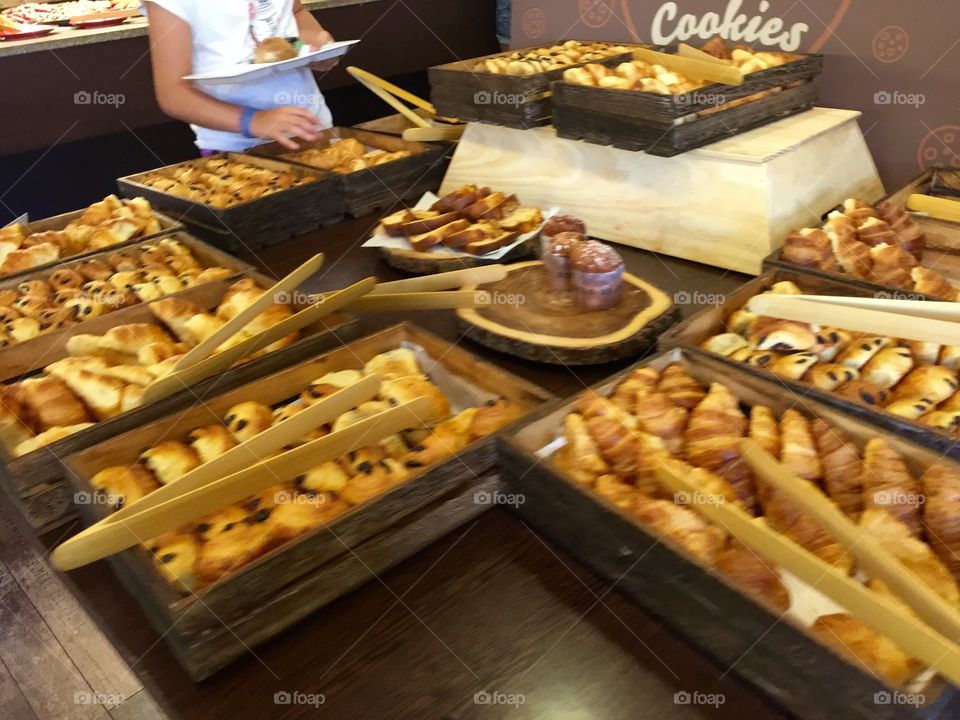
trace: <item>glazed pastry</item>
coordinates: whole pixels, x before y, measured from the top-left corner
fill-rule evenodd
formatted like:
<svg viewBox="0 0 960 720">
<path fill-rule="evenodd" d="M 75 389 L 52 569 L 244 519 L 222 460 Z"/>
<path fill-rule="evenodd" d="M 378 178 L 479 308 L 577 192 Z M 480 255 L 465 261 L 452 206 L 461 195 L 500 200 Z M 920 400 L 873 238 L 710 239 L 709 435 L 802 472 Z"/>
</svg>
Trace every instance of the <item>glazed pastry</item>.
<svg viewBox="0 0 960 720">
<path fill-rule="evenodd" d="M 17 288 L 19 294 L 23 297 L 33 297 L 39 300 L 49 299 L 53 296 L 55 289 L 43 279 L 34 279 L 20 283 Z"/>
<path fill-rule="evenodd" d="M 599 449 L 588 431 L 582 415 L 572 412 L 564 418 L 563 433 L 566 443 L 553 457 L 553 463 L 560 469 L 580 484 L 592 486 L 599 477 L 609 473 L 609 467 L 600 455 Z"/>
<path fill-rule="evenodd" d="M 914 267 L 911 271 L 911 277 L 914 283 L 914 288 L 917 292 L 931 297 L 954 302 L 957 298 L 957 290 L 940 272 L 923 267 Z"/>
<path fill-rule="evenodd" d="M 714 382 L 703 401 L 692 410 L 684 437 L 686 442 L 685 459 L 692 464 L 707 469 L 719 475 L 732 485 L 748 511 L 753 512 L 756 501 L 753 475 L 747 463 L 742 459 L 739 441 L 745 435 L 748 423 L 740 410 L 738 401 L 725 386 Z"/>
<path fill-rule="evenodd" d="M 273 414 L 269 407 L 257 402 L 252 401 L 239 404 L 230 408 L 223 419 L 227 427 L 233 434 L 236 440 L 241 443 L 246 441 L 269 428 L 273 421 Z"/>
<path fill-rule="evenodd" d="M 91 418 L 80 400 L 61 379 L 49 375 L 24 380 L 20 383 L 22 390 L 22 398 L 29 409 L 30 415 L 34 419 L 39 430 L 45 431 L 55 427 L 69 426 L 90 422 Z"/>
<path fill-rule="evenodd" d="M 90 483 L 92 488 L 110 501 L 110 507 L 114 510 L 119 510 L 139 500 L 160 487 L 152 475 L 139 462 L 128 467 L 120 466 L 108 468 L 99 472 L 91 478 Z"/>
<path fill-rule="evenodd" d="M 882 439 L 875 438 L 868 441 L 864 451 L 862 479 L 865 510 L 876 509 L 888 512 L 907 526 L 914 535 L 920 534 L 921 526 L 919 509 L 920 497 L 920 486 L 912 476 L 902 456 L 894 450 Z"/>
<path fill-rule="evenodd" d="M 749 343 L 741 336 L 735 333 L 725 333 L 714 336 L 703 343 L 701 346 L 706 350 L 726 357 L 731 355 L 738 350 L 749 347 Z"/>
<path fill-rule="evenodd" d="M 407 471 L 402 464 L 391 458 L 385 458 L 373 463 L 366 463 L 358 466 L 359 472 L 351 477 L 340 496 L 348 505 L 359 505 L 383 494 L 392 487 L 401 483 L 407 476 Z"/>
<path fill-rule="evenodd" d="M 938 594 L 954 608 L 960 603 L 960 588 L 949 570 L 939 559 L 929 545 L 918 538 L 912 530 L 889 513 L 879 509 L 867 508 L 858 523 L 862 531 L 861 541 L 875 545 L 890 553 L 932 590 Z M 884 582 L 875 578 L 870 578 L 867 583 L 870 588 L 897 603 L 902 603 L 898 596 L 889 590 Z"/>
<path fill-rule="evenodd" d="M 803 266 L 824 269 L 831 267 L 834 260 L 830 238 L 822 229 L 806 228 L 789 234 L 785 241 L 781 257 L 785 261 Z"/>
<path fill-rule="evenodd" d="M 940 352 L 937 364 L 956 372 L 960 371 L 960 346 L 943 346 Z"/>
<path fill-rule="evenodd" d="M 956 373 L 944 367 L 938 366 L 920 366 L 911 372 L 897 385 L 895 395 L 896 399 L 905 399 L 924 398 L 936 404 L 942 402 L 955 393 L 960 386 L 958 382 Z"/>
<path fill-rule="evenodd" d="M 830 392 L 835 390 L 848 382 L 860 380 L 860 372 L 844 365 L 828 363 L 830 364 L 817 364 L 810 369 L 802 379 L 820 389 Z"/>
<path fill-rule="evenodd" d="M 822 328 L 816 335 L 816 342 L 811 351 L 817 355 L 822 363 L 830 363 L 834 362 L 840 353 L 851 341 L 851 336 L 848 332 L 834 328 Z"/>
<path fill-rule="evenodd" d="M 832 212 L 828 216 L 824 229 L 832 241 L 837 238 L 844 240 L 857 240 L 857 223 L 847 216 L 839 212 Z"/>
<path fill-rule="evenodd" d="M 196 452 L 189 446 L 177 441 L 164 441 L 141 453 L 140 460 L 153 474 L 159 482 L 165 485 L 170 484 L 200 465 L 200 459 Z"/>
<path fill-rule="evenodd" d="M 329 373 L 311 382 L 310 386 L 299 395 L 305 404 L 312 404 L 328 396 L 361 380 L 363 376 L 358 370 L 343 370 Z"/>
<path fill-rule="evenodd" d="M 935 406 L 932 402 L 926 399 L 914 399 L 898 400 L 888 403 L 883 409 L 889 413 L 903 418 L 916 421 L 933 410 Z"/>
<path fill-rule="evenodd" d="M 15 446 L 13 453 L 14 457 L 20 457 L 57 442 L 71 435 L 86 429 L 92 427 L 92 423 L 80 423 L 82 424 L 60 427 L 55 427 L 26 440 Z"/>
<path fill-rule="evenodd" d="M 666 449 L 673 455 L 677 455 L 682 451 L 684 444 L 684 431 L 687 425 L 688 411 L 683 407 L 674 405 L 667 394 L 660 392 L 650 392 L 637 398 L 633 411 L 639 422 L 641 429 L 648 434 L 658 437 L 662 440 Z"/>
<path fill-rule="evenodd" d="M 593 488 L 596 493 L 618 508 L 628 512 L 632 511 L 637 490 L 634 486 L 622 481 L 617 475 L 601 475 L 596 481 Z"/>
<path fill-rule="evenodd" d="M 271 544 L 281 545 L 331 521 L 348 510 L 350 505 L 334 495 L 327 493 L 315 493 L 304 496 L 287 497 L 269 511 L 269 516 L 260 520 L 261 514 L 255 514 L 252 519 L 255 528 L 257 523 L 268 529 Z"/>
<path fill-rule="evenodd" d="M 633 412 L 637 402 L 638 396 L 647 394 L 655 390 L 660 378 L 660 372 L 654 368 L 647 366 L 633 371 L 616 386 L 610 398 L 613 403 L 626 412 Z"/>
<path fill-rule="evenodd" d="M 812 353 L 796 353 L 779 358 L 770 365 L 772 372 L 781 377 L 792 380 L 799 380 L 805 376 L 809 371 L 818 361 L 818 357 Z"/>
<path fill-rule="evenodd" d="M 902 686 L 922 669 L 923 665 L 903 652 L 889 639 L 876 633 L 851 615 L 839 613 L 819 617 L 811 627 L 811 631 L 826 645 L 832 649 L 839 655 L 859 664 L 873 674 L 878 675 L 894 686 Z"/>
<path fill-rule="evenodd" d="M 639 440 L 637 433 L 610 417 L 599 416 L 591 418 L 586 421 L 587 430 L 595 442 L 601 456 L 615 475 L 627 482 L 632 482 L 635 476 L 639 450 L 638 446 Z"/>
<path fill-rule="evenodd" d="M 760 317 L 752 328 L 748 339 L 760 350 L 767 350 L 786 353 L 811 350 L 816 344 L 816 336 L 806 324 L 765 317 Z"/>
<path fill-rule="evenodd" d="M 907 340 L 899 340 L 897 344 L 910 350 L 916 364 L 921 365 L 937 365 L 943 346 L 936 343 Z"/>
<path fill-rule="evenodd" d="M 923 506 L 923 521 L 928 542 L 939 559 L 948 568 L 955 580 L 960 580 L 960 473 L 944 464 L 937 463 L 927 468 L 921 479 L 925 502 Z"/>
<path fill-rule="evenodd" d="M 693 409 L 702 401 L 706 394 L 701 385 L 688 375 L 680 364 L 672 364 L 663 371 L 657 389 L 667 395 L 676 405 L 689 409 Z"/>
<path fill-rule="evenodd" d="M 892 342 L 890 338 L 880 337 L 863 337 L 857 339 L 844 349 L 837 359 L 837 363 L 860 371 L 874 355 L 884 348 L 889 346 Z"/>
<path fill-rule="evenodd" d="M 106 281 L 115 272 L 111 267 L 101 260 L 97 259 L 92 259 L 84 262 L 80 263 L 75 267 L 78 273 L 88 280 L 95 281 Z"/>
<path fill-rule="evenodd" d="M 887 389 L 858 380 L 849 381 L 840 386 L 835 392 L 838 397 L 845 398 L 854 402 L 873 407 L 881 407 L 887 404 L 890 399 L 891 395 Z"/>
<path fill-rule="evenodd" d="M 710 524 L 696 511 L 675 505 L 671 500 L 652 499 L 637 492 L 632 512 L 633 516 L 653 529 L 656 537 L 664 537 L 668 538 L 686 550 L 701 563 L 710 566 L 714 565 L 726 541 L 726 534 L 722 529 Z"/>
<path fill-rule="evenodd" d="M 869 277 L 873 265 L 873 261 L 870 250 L 870 246 L 849 235 L 838 235 L 834 234 L 831 241 L 831 249 L 841 269 L 846 273 L 858 278 L 865 279 Z"/>
<path fill-rule="evenodd" d="M 306 473 L 298 476 L 293 480 L 299 492 L 328 493 L 338 494 L 342 492 L 347 484 L 349 477 L 337 462 L 327 462 L 320 466 L 313 468 Z"/>
<path fill-rule="evenodd" d="M 118 378 L 82 369 L 68 369 L 63 371 L 59 375 L 63 381 L 76 395 L 80 397 L 98 420 L 110 419 L 136 406 L 143 392 L 143 388 L 126 383 Z"/>
<path fill-rule="evenodd" d="M 781 581 L 777 568 L 755 552 L 732 537 L 728 544 L 716 557 L 716 568 L 732 582 L 734 587 L 745 590 L 751 595 L 764 601 L 781 612 L 786 612 L 791 604 L 789 592 Z"/>
<path fill-rule="evenodd" d="M 211 584 L 269 551 L 274 544 L 269 531 L 269 527 L 245 520 L 237 522 L 229 522 L 222 526 L 219 531 L 212 535 L 199 547 L 199 553 L 194 566 L 197 579 L 201 585 Z"/>
<path fill-rule="evenodd" d="M 71 268 L 62 268 L 50 274 L 49 283 L 50 287 L 57 291 L 67 288 L 80 288 L 85 284 L 86 280 L 80 273 Z"/>
<path fill-rule="evenodd" d="M 7 333 L 10 340 L 14 343 L 19 343 L 37 337 L 40 333 L 40 321 L 34 318 L 26 317 L 19 317 L 10 321 L 7 325 Z"/>
<path fill-rule="evenodd" d="M 199 550 L 199 546 L 195 538 L 190 534 L 178 532 L 171 532 L 149 541 L 143 545 L 151 556 L 154 566 L 162 577 L 175 587 L 185 592 L 191 592 L 197 587 L 198 583 L 194 570 Z"/>
<path fill-rule="evenodd" d="M 15 302 L 13 307 L 17 312 L 26 317 L 37 318 L 42 311 L 50 307 L 51 302 L 51 298 L 34 295 L 24 295 Z"/>
<path fill-rule="evenodd" d="M 399 348 L 380 354 L 373 358 L 364 366 L 364 375 L 376 374 L 383 380 L 390 380 L 410 376 L 419 376 L 423 375 L 415 354 L 412 350 L 405 348 Z"/>
<path fill-rule="evenodd" d="M 429 466 L 455 454 L 466 447 L 471 441 L 470 426 L 477 413 L 477 408 L 469 408 L 454 417 L 434 427 L 431 433 L 401 457 L 402 466 L 412 470 Z"/>
<path fill-rule="evenodd" d="M 879 216 L 887 222 L 894 234 L 894 242 L 915 257 L 918 261 L 922 260 L 926 242 L 925 234 L 921 226 L 914 220 L 912 216 L 901 208 L 888 201 L 877 207 Z"/>
<path fill-rule="evenodd" d="M 0 441 L 8 448 L 14 448 L 30 439 L 34 431 L 34 422 L 24 396 L 24 392 L 20 383 L 8 386 L 0 385 Z"/>
<path fill-rule="evenodd" d="M 782 358 L 781 354 L 774 351 L 764 350 L 765 351 L 756 350 L 752 351 L 742 359 L 742 362 L 752 366 L 763 368 L 770 368 L 776 362 Z"/>
<path fill-rule="evenodd" d="M 899 248 L 894 243 L 895 237 L 893 232 L 890 227 L 886 222 L 875 217 L 870 217 L 858 225 L 857 230 L 857 237 L 859 241 L 871 247 L 877 247 L 883 245 L 887 245 Z"/>
<path fill-rule="evenodd" d="M 868 279 L 873 282 L 903 290 L 910 291 L 914 289 L 914 282 L 912 278 L 912 271 L 916 266 L 916 259 L 897 245 L 881 244 L 871 248 L 871 256 L 873 263 Z"/>
<path fill-rule="evenodd" d="M 776 459 L 780 458 L 781 447 L 780 432 L 776 418 L 770 409 L 763 406 L 756 405 L 751 408 L 749 427 L 749 437 L 754 441 L 765 451 Z"/>
<path fill-rule="evenodd" d="M 500 399 L 489 401 L 473 413 L 469 428 L 470 439 L 477 439 L 489 436 L 500 430 L 518 419 L 522 414 L 521 408 L 517 404 L 505 399 Z"/>
<path fill-rule="evenodd" d="M 811 422 L 810 429 L 814 439 L 822 468 L 822 480 L 828 494 L 833 501 L 845 514 L 854 519 L 859 517 L 863 508 L 862 485 L 862 465 L 857 447 L 853 445 L 842 431 L 817 418 Z"/>
<path fill-rule="evenodd" d="M 245 278 L 231 286 L 226 292 L 216 312 L 217 316 L 224 321 L 228 321 L 237 315 L 261 297 L 264 291 L 258 287 L 255 281 L 250 278 Z"/>
<path fill-rule="evenodd" d="M 628 412 L 621 409 L 611 401 L 592 390 L 587 390 L 578 397 L 574 404 L 574 411 L 582 414 L 585 420 L 595 417 L 610 417 L 632 430 L 639 429 L 639 423 L 635 416 Z"/>
<path fill-rule="evenodd" d="M 780 462 L 797 475 L 813 483 L 819 481 L 822 477 L 822 467 L 817 449 L 815 445 L 809 421 L 802 415 L 794 409 L 788 409 L 781 418 L 779 427 L 780 431 L 781 447 Z"/>
<path fill-rule="evenodd" d="M 422 418 L 426 421 L 437 422 L 447 419 L 450 415 L 450 403 L 437 386 L 422 377 L 411 376 L 382 382 L 379 396 L 393 405 L 399 405 L 413 400 L 420 397 L 427 397 L 430 401 L 431 407 L 428 418 Z"/>
<path fill-rule="evenodd" d="M 935 411 L 929 413 L 921 418 L 921 423 L 928 426 L 954 433 L 960 430 L 960 411 Z"/>
<path fill-rule="evenodd" d="M 727 329 L 732 333 L 745 337 L 749 336 L 752 331 L 753 326 L 758 319 L 757 315 L 745 309 L 741 308 L 733 313 L 727 320 Z"/>
<path fill-rule="evenodd" d="M 907 348 L 897 346 L 884 348 L 874 355 L 863 367 L 860 374 L 862 381 L 889 389 L 894 387 L 914 367 L 914 360 L 911 351 Z"/>
<path fill-rule="evenodd" d="M 877 210 L 867 203 L 861 200 L 851 198 L 844 200 L 842 207 L 844 215 L 850 219 L 859 226 L 872 218 L 877 218 L 878 214 Z"/>
<path fill-rule="evenodd" d="M 186 327 L 186 322 L 196 315 L 204 314 L 202 308 L 190 301 L 180 298 L 170 297 L 152 303 L 148 306 L 154 315 L 173 331 L 174 335 L 181 341 L 195 344 L 194 337 Z"/>
<path fill-rule="evenodd" d="M 197 455 L 201 463 L 207 463 L 225 453 L 238 444 L 232 433 L 225 427 L 221 425 L 212 425 L 196 429 L 187 436 L 187 442 Z"/>
</svg>

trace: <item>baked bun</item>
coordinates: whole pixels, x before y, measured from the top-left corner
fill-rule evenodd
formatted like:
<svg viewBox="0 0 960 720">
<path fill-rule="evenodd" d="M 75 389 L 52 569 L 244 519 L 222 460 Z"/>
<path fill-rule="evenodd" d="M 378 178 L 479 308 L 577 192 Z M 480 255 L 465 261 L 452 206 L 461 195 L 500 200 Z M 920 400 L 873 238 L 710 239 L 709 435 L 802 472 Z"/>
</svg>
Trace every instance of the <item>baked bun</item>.
<svg viewBox="0 0 960 720">
<path fill-rule="evenodd" d="M 878 634 L 855 618 L 846 614 L 838 613 L 819 617 L 811 627 L 811 631 L 819 638 L 821 642 L 832 649 L 839 655 L 860 664 L 870 672 L 882 677 L 893 686 L 901 686 L 920 671 L 922 664 L 902 651 L 888 638 Z"/>
<path fill-rule="evenodd" d="M 359 505 L 381 495 L 394 486 L 402 482 L 407 477 L 407 472 L 402 464 L 388 457 L 379 458 L 375 460 L 371 459 L 353 463 L 357 471 L 352 476 L 341 494 L 342 499 L 351 505 Z M 362 457 L 367 448 L 361 448 L 357 453 L 357 458 Z"/>
<path fill-rule="evenodd" d="M 821 328 L 816 335 L 816 343 L 811 351 L 819 357 L 821 362 L 832 363 L 840 353 L 851 341 L 851 336 L 849 332 L 835 328 Z"/>
<path fill-rule="evenodd" d="M 924 398 L 938 404 L 951 397 L 960 386 L 958 382 L 956 372 L 941 366 L 920 366 L 909 373 L 896 388 L 896 399 L 907 399 Z"/>
<path fill-rule="evenodd" d="M 469 428 L 471 439 L 477 439 L 489 436 L 518 419 L 522 414 L 520 407 L 509 400 L 501 398 L 487 402 L 484 406 L 480 407 L 472 417 Z"/>
<path fill-rule="evenodd" d="M 881 337 L 861 337 L 850 343 L 837 358 L 837 363 L 860 371 L 873 356 L 892 343 L 891 338 Z"/>
<path fill-rule="evenodd" d="M 270 408 L 260 403 L 253 401 L 249 401 L 231 407 L 227 412 L 224 418 L 225 423 L 238 442 L 244 442 L 271 427 L 273 420 L 273 414 Z"/>
<path fill-rule="evenodd" d="M 257 64 L 278 62 L 295 58 L 298 56 L 298 52 L 289 41 L 282 37 L 270 37 L 257 45 L 254 51 L 253 62 Z"/>
<path fill-rule="evenodd" d="M 858 380 L 843 383 L 835 392 L 838 396 L 866 405 L 873 407 L 882 407 L 890 400 L 890 393 L 887 389 Z"/>
<path fill-rule="evenodd" d="M 294 478 L 294 484 L 300 492 L 329 493 L 340 493 L 345 488 L 350 477 L 340 464 L 333 462 L 328 462 Z"/>
<path fill-rule="evenodd" d="M 799 380 L 806 375 L 809 370 L 818 362 L 818 357 L 812 353 L 807 352 L 805 353 L 793 353 L 779 358 L 769 365 L 769 369 L 776 375 L 792 380 Z"/>
<path fill-rule="evenodd" d="M 201 463 L 207 463 L 225 453 L 238 444 L 232 433 L 225 427 L 221 425 L 212 425 L 194 430 L 187 437 L 187 442 L 197 455 Z"/>
<path fill-rule="evenodd" d="M 937 364 L 943 348 L 940 344 L 936 343 L 908 340 L 900 340 L 897 344 L 908 349 L 912 354 L 915 361 L 918 365 L 932 365 Z"/>
<path fill-rule="evenodd" d="M 204 313 L 203 309 L 191 301 L 177 297 L 170 297 L 152 303 L 148 306 L 153 314 L 169 328 L 179 340 L 190 343 L 194 342 L 192 333 L 186 327 L 187 321 L 197 315 Z"/>
<path fill-rule="evenodd" d="M 382 380 L 389 380 L 411 376 L 419 376 L 423 374 L 421 370 L 415 353 L 407 348 L 398 348 L 378 355 L 366 363 L 363 371 L 365 375 L 377 374 Z"/>
<path fill-rule="evenodd" d="M 34 437 L 24 441 L 14 448 L 13 453 L 14 457 L 20 457 L 57 442 L 73 434 L 92 427 L 92 423 L 83 423 L 75 425 L 52 428 Z"/>
<path fill-rule="evenodd" d="M 474 407 L 466 410 L 449 420 L 436 426 L 431 433 L 417 445 L 413 446 L 410 450 L 401 460 L 404 467 L 411 469 L 417 469 L 429 466 L 441 461 L 455 454 L 466 447 L 471 441 L 470 427 L 478 410 Z"/>
<path fill-rule="evenodd" d="M 173 586 L 185 592 L 192 592 L 198 585 L 194 570 L 199 551 L 199 544 L 191 534 L 179 532 L 171 532 L 149 541 L 143 545 L 152 558 L 154 566 L 162 577 Z"/>
<path fill-rule="evenodd" d="M 871 248 L 871 257 L 873 262 L 868 279 L 873 282 L 903 290 L 909 291 L 914 289 L 914 282 L 912 276 L 912 271 L 916 266 L 916 259 L 898 246 L 890 244 L 881 244 Z"/>
<path fill-rule="evenodd" d="M 893 232 L 890 227 L 886 222 L 875 217 L 870 217 L 857 227 L 857 239 L 867 245 L 873 247 L 885 244 L 894 244 L 895 237 Z"/>
<path fill-rule="evenodd" d="M 195 566 L 196 577 L 201 585 L 212 584 L 233 571 L 263 555 L 272 548 L 273 543 L 267 531 L 262 525 L 252 523 L 252 519 L 226 523 L 217 532 L 209 534 L 209 538 L 201 546 Z M 268 517 L 270 509 L 264 508 Z"/>
<path fill-rule="evenodd" d="M 325 524 L 348 510 L 350 506 L 335 495 L 327 493 L 312 493 L 303 495 L 285 495 L 280 502 L 271 509 L 268 517 L 261 521 L 254 515 L 252 520 L 255 528 L 259 522 L 268 531 L 271 544 L 281 545 Z"/>
<path fill-rule="evenodd" d="M 859 226 L 872 218 L 878 218 L 878 211 L 862 200 L 850 198 L 843 202 L 843 213 L 855 223 Z"/>
<path fill-rule="evenodd" d="M 727 357 L 738 350 L 749 347 L 749 343 L 741 335 L 731 332 L 729 333 L 724 333 L 714 336 L 703 342 L 701 346 L 707 351 Z"/>
<path fill-rule="evenodd" d="M 810 350 L 816 343 L 816 336 L 806 324 L 797 322 L 766 317 L 761 317 L 753 325 L 748 338 L 758 350 L 767 350 L 786 353 Z"/>
<path fill-rule="evenodd" d="M 861 379 L 865 382 L 889 389 L 894 387 L 914 366 L 913 356 L 908 348 L 897 346 L 892 346 L 883 349 L 874 355 L 861 370 Z"/>
<path fill-rule="evenodd" d="M 957 288 L 950 283 L 940 272 L 923 267 L 916 267 L 911 270 L 911 276 L 916 292 L 935 298 L 954 302 L 957 298 Z"/>
<path fill-rule="evenodd" d="M 833 255 L 830 238 L 822 229 L 807 228 L 802 230 L 791 232 L 786 239 L 781 257 L 785 261 L 804 266 L 827 270 L 833 266 L 835 261 Z"/>
<path fill-rule="evenodd" d="M 341 390 L 360 381 L 363 377 L 362 373 L 356 370 L 344 370 L 329 373 L 312 381 L 309 387 L 301 392 L 300 399 L 307 404 L 312 404 Z"/>
<path fill-rule="evenodd" d="M 399 405 L 421 397 L 429 398 L 431 405 L 429 417 L 423 418 L 424 422 L 438 422 L 447 419 L 450 415 L 450 405 L 443 393 L 433 384 L 424 378 L 416 377 L 406 377 L 387 381 L 382 383 L 379 396 L 393 405 Z"/>
<path fill-rule="evenodd" d="M 857 224 L 851 219 L 842 213 L 834 212 L 829 215 L 826 223 L 824 229 L 832 241 L 837 238 L 844 240 L 857 240 Z"/>
<path fill-rule="evenodd" d="M 119 510 L 139 500 L 160 487 L 152 475 L 139 462 L 128 467 L 120 466 L 107 468 L 94 475 L 90 481 L 91 487 L 107 500 L 110 507 L 114 510 Z"/>
<path fill-rule="evenodd" d="M 49 285 L 55 291 L 67 288 L 79 288 L 83 286 L 87 280 L 78 272 L 71 268 L 62 268 L 52 273 L 49 279 Z"/>
<path fill-rule="evenodd" d="M 55 427 L 69 426 L 89 422 L 91 419 L 84 405 L 64 381 L 54 376 L 48 375 L 25 380 L 20 383 L 23 390 L 23 399 L 29 408 L 31 415 L 36 420 L 39 431 L 45 431 Z"/>
<path fill-rule="evenodd" d="M 887 222 L 894 234 L 895 243 L 913 255 L 918 261 L 922 260 L 926 242 L 925 234 L 922 228 L 911 215 L 888 200 L 877 207 L 880 218 Z"/>
<path fill-rule="evenodd" d="M 839 265 L 844 272 L 858 278 L 868 279 L 873 263 L 869 246 L 854 237 L 846 235 L 833 235 L 831 242 L 831 249 Z"/>
<path fill-rule="evenodd" d="M 887 404 L 883 409 L 889 413 L 910 420 L 915 421 L 934 410 L 935 405 L 930 401 L 922 398 L 920 399 L 915 399 L 895 400 Z"/>
<path fill-rule="evenodd" d="M 141 462 L 150 470 L 160 483 L 166 485 L 176 481 L 186 474 L 200 465 L 200 459 L 196 452 L 189 446 L 177 441 L 164 441 L 143 452 L 140 457 Z"/>
<path fill-rule="evenodd" d="M 93 259 L 77 264 L 76 271 L 86 279 L 92 281 L 107 281 L 115 272 L 113 268 L 101 260 L 97 259 Z"/>
<path fill-rule="evenodd" d="M 855 381 L 860 379 L 860 373 L 855 369 L 843 365 L 830 363 L 821 363 L 812 367 L 802 379 L 818 388 L 829 392 L 835 390 L 847 382 Z"/>
</svg>

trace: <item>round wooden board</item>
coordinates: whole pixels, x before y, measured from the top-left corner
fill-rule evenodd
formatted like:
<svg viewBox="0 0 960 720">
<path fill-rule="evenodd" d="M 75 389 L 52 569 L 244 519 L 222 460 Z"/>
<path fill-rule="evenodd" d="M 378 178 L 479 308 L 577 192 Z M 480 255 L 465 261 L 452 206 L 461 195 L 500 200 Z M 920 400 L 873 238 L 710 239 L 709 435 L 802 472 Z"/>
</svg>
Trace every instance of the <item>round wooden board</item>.
<svg viewBox="0 0 960 720">
<path fill-rule="evenodd" d="M 383 258 L 387 264 L 394 268 L 411 274 L 420 275 L 434 274 L 493 264 L 516 261 L 538 256 L 539 250 L 539 234 L 511 249 L 504 257 L 496 259 L 486 259 L 482 256 L 452 256 L 444 254 L 387 248 L 381 248 Z"/>
<path fill-rule="evenodd" d="M 539 260 L 511 265 L 503 281 L 463 289 L 488 291 L 495 301 L 489 307 L 458 310 L 459 322 L 467 337 L 494 349 L 527 359 L 551 364 L 584 365 L 610 362 L 639 354 L 654 345 L 662 333 L 677 321 L 678 312 L 665 292 L 628 273 L 624 275 L 623 300 L 620 306 L 606 311 L 583 312 L 570 300 L 559 297 L 550 291 L 546 274 Z"/>
</svg>

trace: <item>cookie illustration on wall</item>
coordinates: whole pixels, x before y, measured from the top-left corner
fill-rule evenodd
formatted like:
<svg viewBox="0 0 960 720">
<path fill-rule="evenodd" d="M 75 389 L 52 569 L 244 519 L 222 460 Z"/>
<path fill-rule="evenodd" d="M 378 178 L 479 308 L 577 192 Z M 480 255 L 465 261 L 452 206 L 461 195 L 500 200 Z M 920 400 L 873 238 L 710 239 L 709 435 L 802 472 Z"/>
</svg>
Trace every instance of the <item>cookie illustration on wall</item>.
<svg viewBox="0 0 960 720">
<path fill-rule="evenodd" d="M 945 125 L 932 130 L 921 142 L 918 149 L 918 164 L 921 169 L 932 167 L 945 167 L 960 168 L 960 125 Z"/>
<path fill-rule="evenodd" d="M 894 63 L 902 59 L 906 54 L 910 45 L 909 34 L 902 26 L 889 25 L 880 29 L 874 37 L 872 45 L 874 57 L 882 63 Z"/>
<path fill-rule="evenodd" d="M 534 39 L 538 39 L 544 34 L 546 27 L 546 14 L 541 8 L 535 7 L 527 10 L 524 14 L 522 20 L 522 28 L 525 35 L 529 38 Z"/>
<path fill-rule="evenodd" d="M 579 0 L 579 14 L 582 22 L 589 27 L 594 28 L 601 28 L 607 25 L 611 18 L 613 11 L 609 4 L 615 0 Z"/>
</svg>

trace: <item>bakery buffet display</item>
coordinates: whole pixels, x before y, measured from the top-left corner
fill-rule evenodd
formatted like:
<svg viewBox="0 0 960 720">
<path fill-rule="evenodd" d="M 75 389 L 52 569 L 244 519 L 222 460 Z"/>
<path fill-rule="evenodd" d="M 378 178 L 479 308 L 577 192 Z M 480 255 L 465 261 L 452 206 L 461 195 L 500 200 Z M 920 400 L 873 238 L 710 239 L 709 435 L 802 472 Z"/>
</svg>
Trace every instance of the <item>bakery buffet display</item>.
<svg viewBox="0 0 960 720">
<path fill-rule="evenodd" d="M 607 43 L 586 43 L 574 40 L 569 40 L 563 43 L 551 46 L 520 50 L 477 60 L 472 67 L 473 72 L 478 72 L 516 76 L 525 76 L 569 67 L 573 65 L 596 62 L 629 53 L 630 49 L 626 46 Z"/>
<path fill-rule="evenodd" d="M 0 276 L 14 274 L 56 262 L 61 259 L 76 256 L 160 233 L 165 229 L 163 221 L 154 211 L 149 201 L 140 196 L 123 203 L 113 194 L 72 216 L 62 227 L 52 227 L 60 219 L 56 218 L 29 225 L 15 223 L 0 229 Z M 38 232 L 32 228 L 42 224 L 47 228 Z"/>
<path fill-rule="evenodd" d="M 364 170 L 397 160 L 410 157 L 412 153 L 408 150 L 400 150 L 392 152 L 377 148 L 369 149 L 357 139 L 347 137 L 334 142 L 323 148 L 310 148 L 281 155 L 284 159 L 342 174 Z"/>
</svg>

